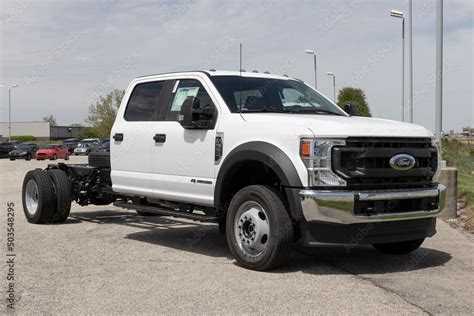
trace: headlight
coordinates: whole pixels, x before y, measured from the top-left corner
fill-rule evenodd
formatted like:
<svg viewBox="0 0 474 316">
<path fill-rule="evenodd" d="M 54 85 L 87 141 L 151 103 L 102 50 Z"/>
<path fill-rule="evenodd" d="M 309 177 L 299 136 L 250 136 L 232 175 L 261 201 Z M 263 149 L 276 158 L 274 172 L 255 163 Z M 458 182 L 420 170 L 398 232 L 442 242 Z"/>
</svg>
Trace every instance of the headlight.
<svg viewBox="0 0 474 316">
<path fill-rule="evenodd" d="M 346 186 L 347 182 L 332 171 L 331 154 L 333 146 L 341 146 L 345 145 L 345 140 L 341 139 L 301 139 L 300 148 L 300 155 L 308 170 L 308 174 L 309 186 Z"/>
<path fill-rule="evenodd" d="M 437 167 L 436 171 L 432 179 L 433 182 L 439 182 L 440 178 L 441 170 L 441 158 L 442 160 L 441 153 L 441 144 L 438 140 L 434 139 L 433 139 L 431 143 L 432 147 L 435 147 L 437 151 L 437 162 L 436 160 Z"/>
<path fill-rule="evenodd" d="M 24 151 L 19 154 L 23 155 L 28 154 L 26 153 L 28 152 Z"/>
</svg>

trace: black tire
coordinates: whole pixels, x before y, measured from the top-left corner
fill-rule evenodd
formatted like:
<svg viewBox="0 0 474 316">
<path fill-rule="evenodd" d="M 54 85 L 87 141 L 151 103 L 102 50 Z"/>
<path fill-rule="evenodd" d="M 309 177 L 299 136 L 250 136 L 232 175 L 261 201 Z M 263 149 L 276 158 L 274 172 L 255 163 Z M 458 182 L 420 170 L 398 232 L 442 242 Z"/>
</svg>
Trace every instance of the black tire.
<svg viewBox="0 0 474 316">
<path fill-rule="evenodd" d="M 419 248 L 424 241 L 425 237 L 420 239 L 412 240 L 392 243 L 378 244 L 374 244 L 373 247 L 375 248 L 379 251 L 384 253 L 395 254 L 407 254 L 414 251 Z"/>
<path fill-rule="evenodd" d="M 240 190 L 233 198 L 229 207 L 226 219 L 226 233 L 228 245 L 231 252 L 235 259 L 243 266 L 249 269 L 262 271 L 274 268 L 282 264 L 288 255 L 293 238 L 293 230 L 292 223 L 284 204 L 278 194 L 271 189 L 267 187 L 259 185 L 251 185 Z M 265 247 L 262 252 L 256 255 L 249 255 L 246 251 L 241 248 L 242 243 L 246 244 L 240 240 L 237 240 L 237 233 L 235 230 L 239 209 L 248 203 L 256 203 L 263 208 L 265 216 L 264 218 L 269 228 L 265 240 L 260 243 L 265 243 Z M 240 224 L 237 229 L 241 228 Z"/>
<path fill-rule="evenodd" d="M 22 200 L 24 212 L 29 223 L 39 224 L 48 223 L 51 221 L 51 217 L 55 209 L 55 201 L 52 181 L 47 172 L 43 170 L 38 169 L 30 171 L 26 174 L 23 182 L 22 195 Z M 31 205 L 33 194 L 27 194 L 27 189 L 34 189 L 34 184 L 36 187 L 35 199 L 37 199 L 37 206 L 35 210 Z"/>
<path fill-rule="evenodd" d="M 69 154 L 66 154 L 65 158 L 63 159 L 68 160 L 69 160 Z"/>
<path fill-rule="evenodd" d="M 56 160 L 57 159 L 57 155 L 55 154 L 54 153 L 51 159 L 52 160 Z"/>
<path fill-rule="evenodd" d="M 25 159 L 26 161 L 30 161 L 32 158 L 31 154 L 30 154 L 28 155 L 27 155 Z"/>
<path fill-rule="evenodd" d="M 15 158 L 9 158 L 10 161 L 15 161 Z"/>
<path fill-rule="evenodd" d="M 62 170 L 56 169 L 52 169 L 47 172 L 52 180 L 53 188 L 55 193 L 55 197 L 56 207 L 51 217 L 51 221 L 54 223 L 63 223 L 68 217 L 70 212 L 72 199 L 71 184 L 70 180 L 66 173 Z"/>
<path fill-rule="evenodd" d="M 141 211 L 140 210 L 136 210 L 137 214 L 143 216 L 162 216 L 159 214 L 153 213 Z"/>
</svg>

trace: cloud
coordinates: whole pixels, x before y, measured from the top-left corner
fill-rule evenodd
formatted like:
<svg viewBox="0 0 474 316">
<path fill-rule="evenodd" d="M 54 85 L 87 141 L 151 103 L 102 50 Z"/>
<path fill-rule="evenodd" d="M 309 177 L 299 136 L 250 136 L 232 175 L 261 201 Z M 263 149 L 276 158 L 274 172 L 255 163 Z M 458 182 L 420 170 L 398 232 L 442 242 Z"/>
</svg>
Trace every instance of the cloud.
<svg viewBox="0 0 474 316">
<path fill-rule="evenodd" d="M 400 22 L 388 16 L 391 9 L 397 9 L 407 12 L 407 3 L 360 0 L 314 1 L 204 1 L 183 0 L 169 1 L 124 1 L 120 0 L 74 1 L 45 0 L 41 1 L 7 0 L 1 3 L 1 64 L 0 81 L 8 83 L 18 83 L 22 86 L 15 91 L 13 119 L 18 120 L 36 120 L 51 113 L 62 123 L 82 122 L 87 114 L 88 105 L 101 93 L 110 88 L 125 88 L 134 77 L 145 74 L 202 68 L 239 69 L 239 43 L 244 43 L 244 68 L 287 74 L 313 83 L 312 59 L 303 50 L 312 48 L 317 52 L 319 89 L 327 95 L 332 95 L 332 85 L 325 73 L 330 70 L 336 73 L 338 87 L 351 83 L 365 90 L 373 113 L 384 118 L 401 119 L 401 53 Z M 445 130 L 458 129 L 474 122 L 474 108 L 472 90 L 473 53 L 472 1 L 445 1 L 445 56 L 453 65 L 445 78 L 444 100 L 446 109 L 444 118 Z M 434 70 L 435 46 L 435 0 L 414 1 L 414 93 L 422 91 L 415 108 L 415 122 L 434 129 L 434 88 L 427 83 Z M 1 91 L 0 115 L 4 115 L 7 103 L 5 91 Z M 36 79 L 28 84 L 26 80 L 33 73 Z M 71 43 L 69 34 L 78 34 Z"/>
</svg>

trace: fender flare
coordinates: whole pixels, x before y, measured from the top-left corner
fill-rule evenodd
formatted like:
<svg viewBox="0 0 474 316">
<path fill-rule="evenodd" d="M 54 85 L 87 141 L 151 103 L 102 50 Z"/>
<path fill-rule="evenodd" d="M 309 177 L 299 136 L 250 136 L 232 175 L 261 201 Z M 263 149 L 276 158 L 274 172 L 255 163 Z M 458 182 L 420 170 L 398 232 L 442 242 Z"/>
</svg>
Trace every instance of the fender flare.
<svg viewBox="0 0 474 316">
<path fill-rule="evenodd" d="M 245 161 L 257 161 L 266 165 L 276 173 L 284 187 L 303 187 L 301 180 L 294 165 L 286 154 L 276 146 L 265 142 L 255 141 L 242 144 L 233 149 L 226 157 L 223 162 L 218 174 L 214 194 L 214 204 L 217 209 L 219 209 L 220 203 L 220 198 L 222 194 L 223 184 L 229 171 L 238 163 Z"/>
</svg>

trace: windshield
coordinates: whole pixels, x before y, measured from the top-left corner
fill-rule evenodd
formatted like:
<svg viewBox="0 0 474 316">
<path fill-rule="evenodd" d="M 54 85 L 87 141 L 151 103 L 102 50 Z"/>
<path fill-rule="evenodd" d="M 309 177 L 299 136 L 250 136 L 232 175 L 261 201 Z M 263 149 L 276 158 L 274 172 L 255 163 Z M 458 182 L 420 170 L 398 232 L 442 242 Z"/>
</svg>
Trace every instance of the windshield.
<svg viewBox="0 0 474 316">
<path fill-rule="evenodd" d="M 85 143 L 80 143 L 79 142 L 78 147 L 90 147 L 94 144 L 87 142 L 83 142 Z"/>
<path fill-rule="evenodd" d="M 25 150 L 27 150 L 33 147 L 35 145 L 31 144 L 23 144 L 19 146 L 18 149 Z"/>
<path fill-rule="evenodd" d="M 58 146 L 56 145 L 46 145 L 41 148 L 45 149 L 54 149 Z"/>
<path fill-rule="evenodd" d="M 231 112 L 236 113 L 240 110 L 242 113 L 263 112 L 275 112 L 298 113 L 315 114 L 338 115 L 346 115 L 339 107 L 324 97 L 316 91 L 302 82 L 295 80 L 232 76 L 212 76 L 211 79 L 228 106 Z"/>
</svg>

